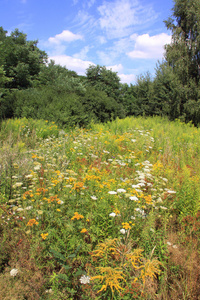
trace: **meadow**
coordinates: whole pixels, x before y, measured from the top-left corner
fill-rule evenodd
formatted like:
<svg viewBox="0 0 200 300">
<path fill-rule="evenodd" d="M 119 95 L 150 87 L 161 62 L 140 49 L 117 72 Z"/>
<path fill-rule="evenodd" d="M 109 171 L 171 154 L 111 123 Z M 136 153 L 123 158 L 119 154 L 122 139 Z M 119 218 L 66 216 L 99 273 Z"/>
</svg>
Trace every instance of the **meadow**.
<svg viewBox="0 0 200 300">
<path fill-rule="evenodd" d="M 200 299 L 200 263 L 200 129 L 178 121 L 171 122 L 164 118 L 156 117 L 130 117 L 122 120 L 118 119 L 104 124 L 91 124 L 85 129 L 76 127 L 65 131 L 54 123 L 42 120 L 16 119 L 3 121 L 0 126 L 0 299 L 10 300 L 21 299 L 147 299 Z"/>
</svg>

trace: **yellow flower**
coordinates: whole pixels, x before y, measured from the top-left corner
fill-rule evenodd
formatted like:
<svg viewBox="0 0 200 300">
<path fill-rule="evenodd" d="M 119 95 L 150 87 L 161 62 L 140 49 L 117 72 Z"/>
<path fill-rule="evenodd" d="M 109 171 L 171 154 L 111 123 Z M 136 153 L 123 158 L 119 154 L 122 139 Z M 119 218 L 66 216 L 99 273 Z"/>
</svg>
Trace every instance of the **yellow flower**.
<svg viewBox="0 0 200 300">
<path fill-rule="evenodd" d="M 83 233 L 87 232 L 87 229 L 85 228 L 84 227 L 81 231 L 81 233 Z"/>
<path fill-rule="evenodd" d="M 129 223 L 127 222 L 123 223 L 122 224 L 123 228 L 127 230 L 130 229 L 131 229 L 131 227 Z"/>
<path fill-rule="evenodd" d="M 49 235 L 47 234 L 49 233 L 42 233 L 41 236 L 44 241 L 47 237 Z"/>
<path fill-rule="evenodd" d="M 58 209 L 56 210 L 59 212 L 62 210 Z"/>
<path fill-rule="evenodd" d="M 85 218 L 84 217 L 84 216 L 79 214 L 78 212 L 75 212 L 73 218 L 72 216 L 71 220 L 77 219 L 77 220 Z"/>
</svg>

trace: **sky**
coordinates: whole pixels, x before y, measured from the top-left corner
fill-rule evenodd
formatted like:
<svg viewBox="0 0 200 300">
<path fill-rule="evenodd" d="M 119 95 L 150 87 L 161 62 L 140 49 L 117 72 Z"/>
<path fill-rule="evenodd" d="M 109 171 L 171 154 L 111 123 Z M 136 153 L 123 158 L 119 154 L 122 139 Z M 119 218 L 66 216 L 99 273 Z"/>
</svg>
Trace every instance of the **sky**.
<svg viewBox="0 0 200 300">
<path fill-rule="evenodd" d="M 38 40 L 38 47 L 47 52 L 49 60 L 54 60 L 56 64 L 60 64 L 70 70 L 76 71 L 80 75 L 85 75 L 87 68 L 91 65 L 99 65 L 118 73 L 122 83 L 133 84 L 136 82 L 138 76 L 145 75 L 148 71 L 153 77 L 155 74 L 155 69 L 158 61 L 162 61 L 164 52 L 164 45 L 170 43 L 171 39 L 171 32 L 168 31 L 163 21 L 168 19 L 172 14 L 171 10 L 174 4 L 173 0 L 60 0 L 0 0 L 0 25 L 3 29 L 8 31 L 8 35 L 17 28 L 27 35 L 27 40 Z"/>
</svg>

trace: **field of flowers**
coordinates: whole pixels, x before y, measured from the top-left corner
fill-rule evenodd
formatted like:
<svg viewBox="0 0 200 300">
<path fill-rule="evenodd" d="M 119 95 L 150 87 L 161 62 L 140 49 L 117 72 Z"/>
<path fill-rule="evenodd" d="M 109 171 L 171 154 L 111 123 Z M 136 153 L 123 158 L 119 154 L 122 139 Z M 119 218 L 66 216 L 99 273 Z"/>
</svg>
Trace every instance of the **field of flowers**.
<svg viewBox="0 0 200 300">
<path fill-rule="evenodd" d="M 200 129 L 177 121 L 173 122 L 159 118 L 136 118 L 132 117 L 103 124 L 92 124 L 86 129 L 75 128 L 66 132 L 54 124 L 42 120 L 38 121 L 23 119 L 6 121 L 1 124 L 0 137 L 0 299 L 154 299 L 200 299 L 200 266 L 199 262 L 200 228 Z"/>
</svg>

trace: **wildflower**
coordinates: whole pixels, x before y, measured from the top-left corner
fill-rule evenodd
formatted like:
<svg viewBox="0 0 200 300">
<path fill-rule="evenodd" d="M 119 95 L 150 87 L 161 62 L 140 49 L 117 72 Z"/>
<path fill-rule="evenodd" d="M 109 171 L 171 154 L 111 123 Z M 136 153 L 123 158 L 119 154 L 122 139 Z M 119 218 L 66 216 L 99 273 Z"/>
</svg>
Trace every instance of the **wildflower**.
<svg viewBox="0 0 200 300">
<path fill-rule="evenodd" d="M 35 225 L 33 224 L 38 225 L 38 222 L 34 219 L 30 219 L 27 224 L 27 226 L 32 226 Z"/>
<path fill-rule="evenodd" d="M 78 212 L 75 212 L 73 218 L 72 216 L 71 220 L 77 219 L 77 220 L 85 218 L 84 217 L 84 216 L 79 214 Z"/>
<path fill-rule="evenodd" d="M 13 277 L 15 277 L 18 273 L 19 272 L 18 269 L 14 269 L 16 268 L 12 269 L 10 272 L 10 275 Z"/>
<path fill-rule="evenodd" d="M 160 206 L 161 209 L 166 210 L 167 210 L 167 208 L 163 206 Z"/>
<path fill-rule="evenodd" d="M 129 223 L 125 222 L 126 223 L 122 223 L 123 228 L 127 230 L 130 229 L 131 229 L 131 227 Z"/>
<path fill-rule="evenodd" d="M 20 212 L 18 211 L 23 211 L 23 208 L 20 207 L 15 210 L 17 211 Z"/>
<path fill-rule="evenodd" d="M 85 275 L 82 275 L 80 279 L 81 284 L 89 284 L 90 282 L 90 277 Z"/>
<path fill-rule="evenodd" d="M 47 237 L 49 235 L 47 234 L 49 233 L 42 233 L 41 236 L 44 241 Z"/>
<path fill-rule="evenodd" d="M 85 228 L 84 227 L 81 231 L 81 233 L 83 233 L 87 232 L 87 229 Z"/>
<path fill-rule="evenodd" d="M 24 209 L 29 210 L 33 208 L 32 206 L 29 206 Z"/>
<path fill-rule="evenodd" d="M 117 215 L 113 212 L 108 215 L 111 217 L 115 217 Z"/>
<path fill-rule="evenodd" d="M 92 201 L 93 200 L 97 200 L 97 197 L 93 195 L 94 196 L 91 196 Z"/>
<path fill-rule="evenodd" d="M 140 200 L 135 196 L 132 196 L 128 198 L 131 200 L 136 201 Z"/>
<path fill-rule="evenodd" d="M 61 200 L 60 200 L 56 203 L 61 204 L 65 203 Z"/>
<path fill-rule="evenodd" d="M 117 189 L 117 193 L 126 193 L 126 190 L 124 189 Z"/>
<path fill-rule="evenodd" d="M 20 187 L 24 184 L 22 182 L 18 182 L 14 184 L 13 187 L 14 188 Z"/>
<path fill-rule="evenodd" d="M 115 191 L 110 191 L 108 192 L 110 195 L 114 195 L 118 193 Z"/>
<path fill-rule="evenodd" d="M 35 171 L 40 170 L 41 166 L 40 164 L 37 164 L 34 168 Z"/>
<path fill-rule="evenodd" d="M 175 194 L 177 192 L 172 190 L 167 190 L 167 193 L 170 194 Z"/>
<path fill-rule="evenodd" d="M 120 230 L 120 233 L 124 234 L 123 235 L 127 232 L 126 231 L 124 228 Z"/>
</svg>

